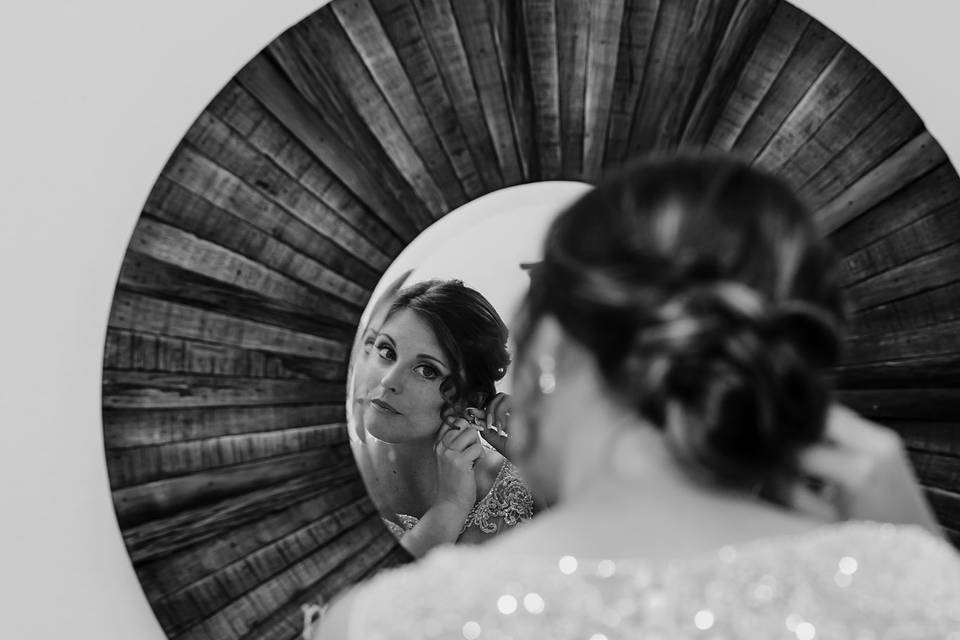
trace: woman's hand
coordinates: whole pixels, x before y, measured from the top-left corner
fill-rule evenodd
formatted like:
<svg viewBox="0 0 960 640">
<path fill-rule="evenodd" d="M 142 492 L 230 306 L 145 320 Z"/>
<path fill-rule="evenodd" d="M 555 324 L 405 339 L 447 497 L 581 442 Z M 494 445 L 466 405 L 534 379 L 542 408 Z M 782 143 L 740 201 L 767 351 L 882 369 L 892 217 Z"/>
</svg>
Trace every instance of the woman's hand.
<svg viewBox="0 0 960 640">
<path fill-rule="evenodd" d="M 483 455 L 483 448 L 477 436 L 479 428 L 462 417 L 452 418 L 446 418 L 439 433 L 435 447 L 437 466 L 437 503 L 451 504 L 462 511 L 461 525 L 476 501 L 477 484 L 474 468 L 477 462 Z"/>
<path fill-rule="evenodd" d="M 829 411 L 823 440 L 800 452 L 796 466 L 802 479 L 792 483 L 785 492 L 784 501 L 790 507 L 813 516 L 828 520 L 862 519 L 923 526 L 938 536 L 942 533 L 916 479 L 901 439 L 895 432 L 863 418 L 851 410 L 834 404 Z"/>
<path fill-rule="evenodd" d="M 508 435 L 508 423 L 513 404 L 513 400 L 510 395 L 503 393 L 497 393 L 487 405 L 485 410 L 472 408 L 467 409 L 468 418 L 480 431 L 481 436 L 500 454 L 506 457 L 506 442 Z"/>
</svg>

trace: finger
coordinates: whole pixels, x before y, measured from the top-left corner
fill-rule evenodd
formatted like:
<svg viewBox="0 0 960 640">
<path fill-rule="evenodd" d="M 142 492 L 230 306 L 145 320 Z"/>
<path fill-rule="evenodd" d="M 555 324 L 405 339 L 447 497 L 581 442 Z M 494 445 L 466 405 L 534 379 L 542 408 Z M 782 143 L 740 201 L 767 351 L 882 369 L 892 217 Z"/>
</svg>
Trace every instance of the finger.
<svg viewBox="0 0 960 640">
<path fill-rule="evenodd" d="M 472 444 L 479 442 L 478 435 L 478 429 L 475 427 L 471 427 L 460 431 L 446 441 L 447 445 L 452 449 L 456 451 L 462 451 Z"/>
<path fill-rule="evenodd" d="M 502 417 L 501 407 L 503 404 L 507 394 L 497 393 L 486 406 L 486 424 L 487 428 L 495 427 L 499 427 L 499 423 L 502 423 Z"/>
<path fill-rule="evenodd" d="M 870 458 L 858 451 L 843 448 L 830 445 L 813 445 L 800 451 L 797 456 L 797 470 L 803 475 L 809 476 L 826 484 L 837 485 L 849 493 L 855 490 L 863 485 L 870 472 Z"/>
<path fill-rule="evenodd" d="M 502 456 L 507 457 L 507 437 L 500 435 L 495 429 L 484 429 L 480 432 L 480 436 Z"/>
<path fill-rule="evenodd" d="M 808 487 L 801 481 L 797 481 L 785 492 L 784 499 L 786 507 L 815 519 L 826 522 L 833 522 L 841 519 L 842 510 L 840 505 L 830 498 Z"/>
</svg>

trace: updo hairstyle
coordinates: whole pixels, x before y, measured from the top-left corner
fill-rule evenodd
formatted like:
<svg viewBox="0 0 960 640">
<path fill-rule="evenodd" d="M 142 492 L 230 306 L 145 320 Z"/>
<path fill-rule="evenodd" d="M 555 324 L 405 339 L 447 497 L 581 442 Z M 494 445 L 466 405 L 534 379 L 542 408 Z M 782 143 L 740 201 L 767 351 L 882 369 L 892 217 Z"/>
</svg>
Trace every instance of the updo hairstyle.
<svg viewBox="0 0 960 640">
<path fill-rule="evenodd" d="M 536 358 L 523 349 L 539 318 L 550 313 L 573 339 L 589 349 L 611 389 L 651 423 L 663 429 L 668 402 L 674 401 L 685 410 L 685 429 L 668 440 L 682 459 L 722 481 L 753 486 L 790 463 L 797 449 L 820 438 L 832 390 L 827 371 L 838 359 L 844 306 L 831 251 L 819 236 L 809 213 L 788 187 L 776 178 L 730 159 L 688 157 L 662 161 L 644 160 L 587 193 L 554 221 L 545 241 L 543 262 L 533 268 L 517 341 L 520 358 Z"/>
<path fill-rule="evenodd" d="M 482 294 L 457 280 L 430 280 L 415 284 L 400 291 L 388 311 L 387 319 L 402 309 L 408 309 L 424 320 L 433 332 L 452 368 L 451 374 L 444 379 L 440 389 L 446 403 L 443 411 L 461 413 L 469 406 L 483 407 L 496 393 L 495 383 L 503 378 L 510 363 L 510 356 L 507 349 L 508 329 L 496 310 Z"/>
</svg>

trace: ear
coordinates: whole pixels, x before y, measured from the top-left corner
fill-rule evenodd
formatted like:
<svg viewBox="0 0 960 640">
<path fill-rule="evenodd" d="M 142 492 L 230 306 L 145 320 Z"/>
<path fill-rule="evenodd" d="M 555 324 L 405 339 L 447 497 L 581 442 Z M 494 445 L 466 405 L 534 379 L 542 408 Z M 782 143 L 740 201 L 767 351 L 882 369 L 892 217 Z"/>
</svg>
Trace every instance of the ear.
<svg viewBox="0 0 960 640">
<path fill-rule="evenodd" d="M 545 314 L 539 320 L 530 337 L 527 347 L 527 352 L 523 357 L 530 358 L 535 363 L 538 358 L 546 356 L 552 357 L 555 362 L 559 362 L 567 339 L 565 331 L 555 317 L 549 314 Z"/>
</svg>

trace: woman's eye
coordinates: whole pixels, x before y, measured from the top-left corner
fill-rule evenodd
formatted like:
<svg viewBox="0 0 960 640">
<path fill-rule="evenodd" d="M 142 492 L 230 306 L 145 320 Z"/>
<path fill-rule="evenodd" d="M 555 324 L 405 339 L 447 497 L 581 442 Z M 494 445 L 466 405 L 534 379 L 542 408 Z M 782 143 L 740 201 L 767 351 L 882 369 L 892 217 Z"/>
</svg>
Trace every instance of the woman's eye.
<svg viewBox="0 0 960 640">
<path fill-rule="evenodd" d="M 382 345 L 377 346 L 377 350 L 380 357 L 389 360 L 394 360 L 394 351 L 390 346 L 381 344 Z"/>
<path fill-rule="evenodd" d="M 416 369 L 423 378 L 430 380 L 432 380 L 436 378 L 440 375 L 439 371 L 435 368 L 429 365 L 419 365 Z"/>
</svg>

